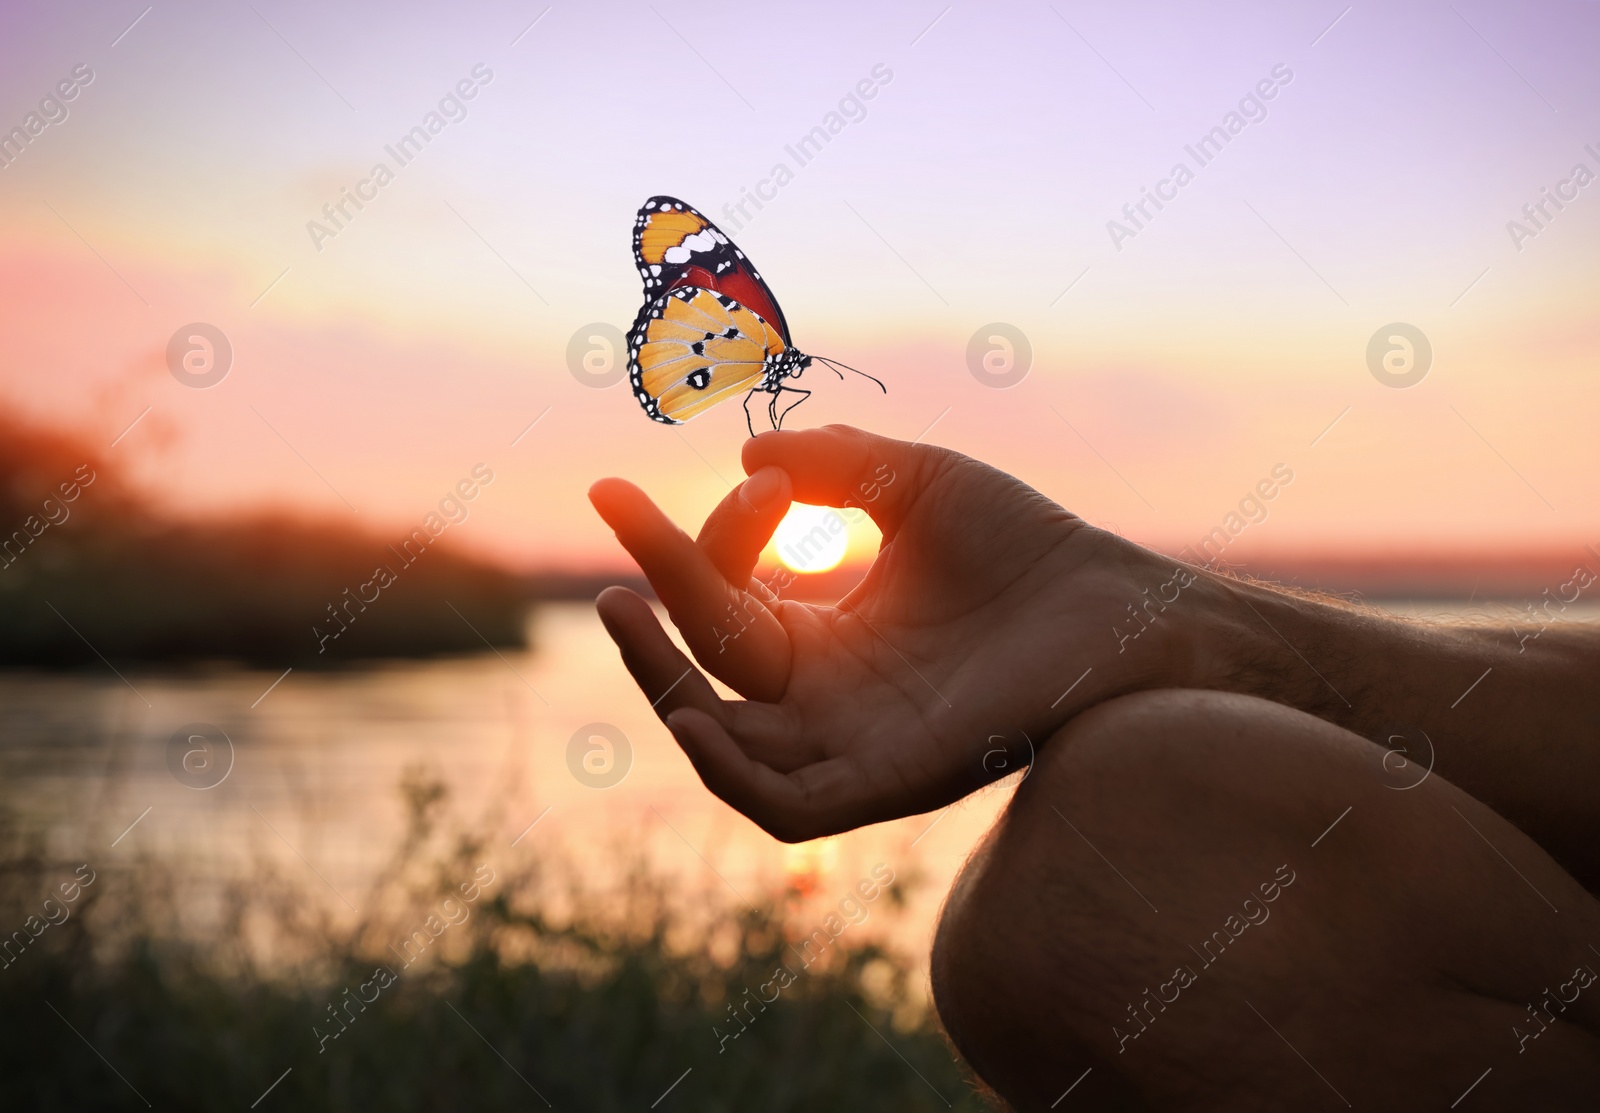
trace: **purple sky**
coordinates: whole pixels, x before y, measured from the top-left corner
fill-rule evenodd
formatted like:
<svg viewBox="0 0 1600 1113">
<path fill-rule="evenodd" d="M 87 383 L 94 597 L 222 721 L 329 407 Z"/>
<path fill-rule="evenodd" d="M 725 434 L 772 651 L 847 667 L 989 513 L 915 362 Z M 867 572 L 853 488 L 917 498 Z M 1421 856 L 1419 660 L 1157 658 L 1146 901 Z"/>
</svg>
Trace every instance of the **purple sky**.
<svg viewBox="0 0 1600 1113">
<path fill-rule="evenodd" d="M 1268 546 L 1470 546 L 1599 542 L 1595 267 L 1600 181 L 1515 238 L 1510 223 L 1583 164 L 1599 173 L 1600 71 L 1593 63 L 1600 4 L 1178 5 L 1136 12 L 1119 5 L 651 5 L 343 6 L 262 1 L 251 4 L 13 4 L 0 15 L 0 130 L 22 125 L 80 64 L 95 75 L 0 173 L 6 401 L 109 440 L 150 407 L 117 452 L 166 501 L 191 513 L 277 501 L 380 524 L 405 524 L 481 460 L 503 477 L 481 508 L 474 541 L 526 561 L 614 559 L 613 543 L 582 500 L 589 480 L 610 471 L 645 480 L 673 512 L 694 520 L 737 479 L 744 418 L 736 403 L 676 431 L 646 421 L 622 388 L 592 390 L 567 371 L 568 341 L 593 321 L 627 328 L 640 294 L 626 246 L 634 210 L 651 193 L 680 195 L 717 219 L 783 164 L 793 177 L 729 223 L 782 299 L 798 344 L 874 371 L 891 389 L 828 379 L 794 421 L 851 420 L 888 434 L 949 444 L 1012 470 L 1092 519 L 1173 548 L 1208 531 L 1279 462 L 1298 476 L 1250 540 Z M 166 372 L 164 351 L 175 328 L 199 320 L 229 335 L 237 362 L 221 386 L 193 391 Z M 1416 387 L 1385 387 L 1367 368 L 1368 339 L 1391 321 L 1414 324 L 1432 342 L 1434 365 Z M 1010 390 L 985 387 L 968 368 L 969 341 L 993 321 L 1019 328 L 1034 352 L 1029 376 Z M 404 167 L 385 151 L 467 79 L 475 97 Z M 395 176 L 330 236 L 307 228 L 382 161 Z M 1122 215 L 1182 163 L 1194 174 L 1159 211 Z M 1234 112 L 1237 134 L 1203 166 L 1188 149 Z M 836 134 L 802 166 L 790 148 L 832 122 Z M 1240 105 L 1268 80 L 1274 97 Z"/>
</svg>

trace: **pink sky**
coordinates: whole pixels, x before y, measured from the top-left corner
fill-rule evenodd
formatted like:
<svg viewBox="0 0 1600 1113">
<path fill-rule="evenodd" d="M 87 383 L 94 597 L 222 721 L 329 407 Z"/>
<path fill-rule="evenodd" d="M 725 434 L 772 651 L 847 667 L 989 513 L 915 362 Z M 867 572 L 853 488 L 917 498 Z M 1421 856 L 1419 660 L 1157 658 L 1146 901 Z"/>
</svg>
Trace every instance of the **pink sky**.
<svg viewBox="0 0 1600 1113">
<path fill-rule="evenodd" d="M 0 18 L 0 130 L 18 125 L 80 63 L 96 75 L 0 176 L 3 400 L 40 419 L 111 439 L 146 413 L 113 451 L 161 501 L 186 514 L 289 503 L 400 532 L 481 461 L 497 472 L 461 539 L 524 564 L 618 562 L 619 552 L 583 496 L 600 474 L 634 477 L 690 527 L 738 478 L 744 417 L 736 402 L 677 430 L 650 423 L 621 387 L 595 391 L 567 372 L 566 346 L 581 325 L 632 320 L 640 292 L 627 247 L 633 211 L 647 195 L 672 192 L 718 218 L 880 66 L 874 97 L 737 235 L 781 298 L 799 345 L 873 371 L 891 392 L 817 372 L 798 424 L 849 421 L 908 440 L 920 434 L 1008 469 L 1092 520 L 1170 549 L 1200 538 L 1280 462 L 1296 475 L 1241 545 L 1358 550 L 1574 545 L 1600 540 L 1596 276 L 1600 182 L 1587 186 L 1519 246 L 1507 226 L 1582 163 L 1599 175 L 1600 77 L 1583 47 L 1600 31 L 1600 4 L 1550 5 L 1535 22 L 1485 4 L 1296 8 L 1262 4 L 1138 14 L 1108 5 L 822 7 L 517 5 L 471 11 L 262 3 L 222 7 L 136 4 L 10 6 Z M 319 251 L 306 226 L 478 65 L 492 73 L 454 122 Z M 1115 244 L 1106 224 L 1158 183 L 1278 65 L 1293 75 L 1240 134 L 1132 238 Z M 208 391 L 180 386 L 164 367 L 168 337 L 192 320 L 221 327 L 237 353 L 228 378 Z M 1404 391 L 1379 384 L 1365 366 L 1368 337 L 1394 320 L 1421 327 L 1436 355 L 1426 379 Z M 1029 377 L 1008 391 L 980 385 L 965 364 L 973 332 L 996 320 L 1022 329 L 1035 351 Z"/>
</svg>

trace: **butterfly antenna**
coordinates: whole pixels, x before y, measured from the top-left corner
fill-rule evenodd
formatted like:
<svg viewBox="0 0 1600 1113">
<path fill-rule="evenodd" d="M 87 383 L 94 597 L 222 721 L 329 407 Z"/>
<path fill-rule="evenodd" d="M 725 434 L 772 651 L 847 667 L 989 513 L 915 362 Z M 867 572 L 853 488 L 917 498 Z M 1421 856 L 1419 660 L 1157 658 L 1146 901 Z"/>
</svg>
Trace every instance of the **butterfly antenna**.
<svg viewBox="0 0 1600 1113">
<path fill-rule="evenodd" d="M 880 387 L 880 390 L 887 395 L 887 389 L 882 381 L 867 373 L 843 363 L 824 357 L 813 357 L 823 363 L 838 374 L 841 367 L 870 380 Z"/>
</svg>

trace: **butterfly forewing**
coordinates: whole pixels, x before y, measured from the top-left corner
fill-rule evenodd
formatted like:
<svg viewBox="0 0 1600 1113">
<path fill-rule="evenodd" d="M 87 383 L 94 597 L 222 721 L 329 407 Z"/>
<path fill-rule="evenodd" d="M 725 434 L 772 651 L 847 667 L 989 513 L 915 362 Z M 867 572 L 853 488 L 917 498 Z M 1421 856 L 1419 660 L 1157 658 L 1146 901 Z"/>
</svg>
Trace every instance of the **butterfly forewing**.
<svg viewBox="0 0 1600 1113">
<path fill-rule="evenodd" d="M 653 268 L 646 277 L 646 287 L 661 285 L 661 276 L 676 277 L 672 270 L 687 263 L 695 251 L 710 252 L 717 244 L 716 233 L 706 231 L 713 226 L 695 210 L 686 207 L 682 209 L 663 208 L 647 213 L 641 212 L 641 221 L 636 241 L 638 260 L 647 268 Z"/>
<path fill-rule="evenodd" d="M 653 419 L 670 423 L 682 423 L 732 395 L 749 390 L 763 380 L 769 357 L 780 357 L 786 349 L 782 336 L 759 314 L 726 295 L 707 288 L 681 287 L 663 293 L 642 312 L 629 336 L 629 372 L 636 397 Z"/>
<path fill-rule="evenodd" d="M 676 287 L 698 287 L 724 293 L 757 312 L 788 344 L 790 337 L 783 313 L 770 289 L 745 254 L 712 222 L 689 204 L 668 196 L 655 196 L 646 201 L 636 216 L 633 245 L 636 265 L 642 278 L 647 302 Z"/>
</svg>

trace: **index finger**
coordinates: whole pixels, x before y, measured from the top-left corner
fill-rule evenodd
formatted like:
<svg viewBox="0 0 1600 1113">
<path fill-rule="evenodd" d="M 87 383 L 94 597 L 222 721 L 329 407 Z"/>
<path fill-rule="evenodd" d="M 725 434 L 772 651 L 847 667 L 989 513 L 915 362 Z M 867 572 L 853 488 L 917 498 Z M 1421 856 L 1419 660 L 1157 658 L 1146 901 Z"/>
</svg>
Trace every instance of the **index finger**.
<svg viewBox="0 0 1600 1113">
<path fill-rule="evenodd" d="M 777 467 L 762 468 L 728 494 L 707 518 L 695 542 L 730 584 L 741 585 L 749 581 L 760 554 L 790 506 L 788 477 Z"/>
<path fill-rule="evenodd" d="M 780 466 L 791 477 L 794 501 L 817 505 L 860 507 L 872 517 L 887 540 L 891 538 L 919 494 L 960 457 L 949 450 L 890 439 L 844 425 L 832 425 L 818 429 L 768 432 L 746 442 L 741 457 L 749 475 L 768 465 Z"/>
<path fill-rule="evenodd" d="M 625 480 L 610 478 L 595 482 L 590 491 L 591 502 L 644 573 L 695 657 L 720 679 L 748 697 L 772 701 L 783 693 L 791 662 L 788 635 L 772 613 L 739 586 L 731 585 L 701 548 L 660 511 L 642 490 Z"/>
</svg>

